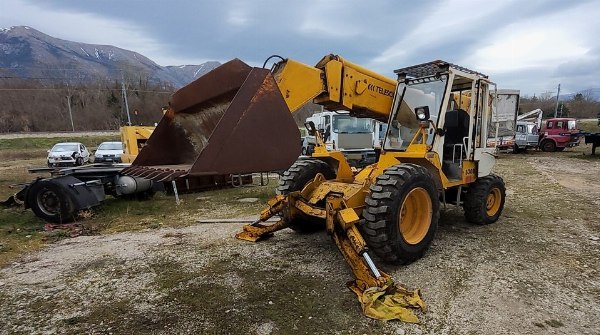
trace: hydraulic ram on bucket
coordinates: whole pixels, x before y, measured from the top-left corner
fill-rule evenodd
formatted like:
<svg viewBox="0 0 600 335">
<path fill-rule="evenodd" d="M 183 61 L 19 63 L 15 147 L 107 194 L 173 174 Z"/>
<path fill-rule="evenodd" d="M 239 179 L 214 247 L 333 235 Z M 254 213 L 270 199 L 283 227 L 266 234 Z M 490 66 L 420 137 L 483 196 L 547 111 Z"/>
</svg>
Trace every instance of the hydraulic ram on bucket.
<svg viewBox="0 0 600 335">
<path fill-rule="evenodd" d="M 234 174 L 285 170 L 296 160 L 300 153 L 300 133 L 269 69 L 253 68 L 238 59 L 226 63 L 179 90 L 172 97 L 170 107 L 133 163 L 124 173 L 156 180 L 165 181 L 188 175 L 192 176 Z"/>
</svg>

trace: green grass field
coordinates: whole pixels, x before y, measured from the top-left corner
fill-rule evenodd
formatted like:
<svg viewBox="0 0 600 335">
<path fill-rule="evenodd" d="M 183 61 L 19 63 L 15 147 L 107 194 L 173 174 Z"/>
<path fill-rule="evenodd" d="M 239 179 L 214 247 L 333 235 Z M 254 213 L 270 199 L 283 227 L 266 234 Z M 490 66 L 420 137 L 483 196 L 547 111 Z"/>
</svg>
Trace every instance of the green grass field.
<svg viewBox="0 0 600 335">
<path fill-rule="evenodd" d="M 600 132 L 600 125 L 598 125 L 598 121 L 594 120 L 592 121 L 579 121 L 578 124 L 578 128 L 583 131 L 585 132 L 589 132 L 593 133 Z"/>
</svg>

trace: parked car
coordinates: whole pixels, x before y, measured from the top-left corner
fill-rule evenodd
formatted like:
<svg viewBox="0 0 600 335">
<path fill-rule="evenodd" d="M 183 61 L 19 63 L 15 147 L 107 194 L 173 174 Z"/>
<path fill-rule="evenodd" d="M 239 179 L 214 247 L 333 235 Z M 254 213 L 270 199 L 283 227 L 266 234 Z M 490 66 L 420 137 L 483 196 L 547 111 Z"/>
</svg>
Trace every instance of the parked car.
<svg viewBox="0 0 600 335">
<path fill-rule="evenodd" d="M 49 167 L 69 165 L 78 166 L 82 165 L 89 162 L 90 158 L 90 154 L 88 150 L 82 143 L 76 142 L 68 142 L 64 143 L 58 143 L 53 146 L 51 150 L 48 151 L 47 163 Z"/>
<path fill-rule="evenodd" d="M 124 147 L 122 142 L 102 142 L 98 147 L 94 155 L 94 163 L 108 162 L 115 163 L 121 163 L 121 157 L 124 152 Z"/>
</svg>

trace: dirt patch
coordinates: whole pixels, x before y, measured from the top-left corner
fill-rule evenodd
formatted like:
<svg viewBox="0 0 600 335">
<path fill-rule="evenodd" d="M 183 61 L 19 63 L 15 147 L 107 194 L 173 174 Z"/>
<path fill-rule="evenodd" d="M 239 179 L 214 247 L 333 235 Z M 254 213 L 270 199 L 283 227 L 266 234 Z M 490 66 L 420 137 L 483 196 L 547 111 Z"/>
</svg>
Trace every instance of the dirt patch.
<svg viewBox="0 0 600 335">
<path fill-rule="evenodd" d="M 430 308 L 421 317 L 421 325 L 374 321 L 364 317 L 354 296 L 344 285 L 352 276 L 334 245 L 325 234 L 297 234 L 290 231 L 279 232 L 272 238 L 256 244 L 233 239 L 233 235 L 240 230 L 242 223 L 201 223 L 181 228 L 165 228 L 76 238 L 60 241 L 39 252 L 30 253 L 0 270 L 0 303 L 2 310 L 0 333 L 33 334 L 54 333 L 77 334 L 112 333 L 293 334 L 600 334 L 597 318 L 600 313 L 600 241 L 600 213 L 593 194 L 594 187 L 582 189 L 598 182 L 598 169 L 594 162 L 581 161 L 562 155 L 529 154 L 523 155 L 502 155 L 495 170 L 506 180 L 507 203 L 501 219 L 494 225 L 474 226 L 464 222 L 461 210 L 450 206 L 443 212 L 435 242 L 423 259 L 407 266 L 395 267 L 376 262 L 396 279 L 412 287 L 420 287 Z M 211 219 L 210 213 L 201 213 L 202 218 Z M 572 177 L 563 177 L 565 170 Z"/>
<path fill-rule="evenodd" d="M 558 160 L 552 157 L 538 157 L 528 159 L 528 163 L 533 166 L 536 170 L 541 172 L 548 180 L 559 184 L 569 190 L 577 193 L 584 197 L 588 198 L 596 204 L 600 206 L 600 160 L 592 161 L 570 158 L 565 158 Z"/>
</svg>

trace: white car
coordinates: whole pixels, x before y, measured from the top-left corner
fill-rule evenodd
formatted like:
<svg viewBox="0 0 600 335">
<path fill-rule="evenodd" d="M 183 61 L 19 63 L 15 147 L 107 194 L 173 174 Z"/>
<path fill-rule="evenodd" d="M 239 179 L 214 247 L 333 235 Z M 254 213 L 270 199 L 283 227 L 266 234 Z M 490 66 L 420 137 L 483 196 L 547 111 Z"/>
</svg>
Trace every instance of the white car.
<svg viewBox="0 0 600 335">
<path fill-rule="evenodd" d="M 95 153 L 94 158 L 94 163 L 108 162 L 115 163 L 121 163 L 121 157 L 124 151 L 122 142 L 102 142 L 98 147 Z"/>
<path fill-rule="evenodd" d="M 68 142 L 64 143 L 59 143 L 55 144 L 51 150 L 48 150 L 48 155 L 47 162 L 49 167 L 59 166 L 64 165 L 70 165 L 79 166 L 89 162 L 90 158 L 90 154 L 88 150 L 82 143 L 76 142 Z"/>
</svg>

